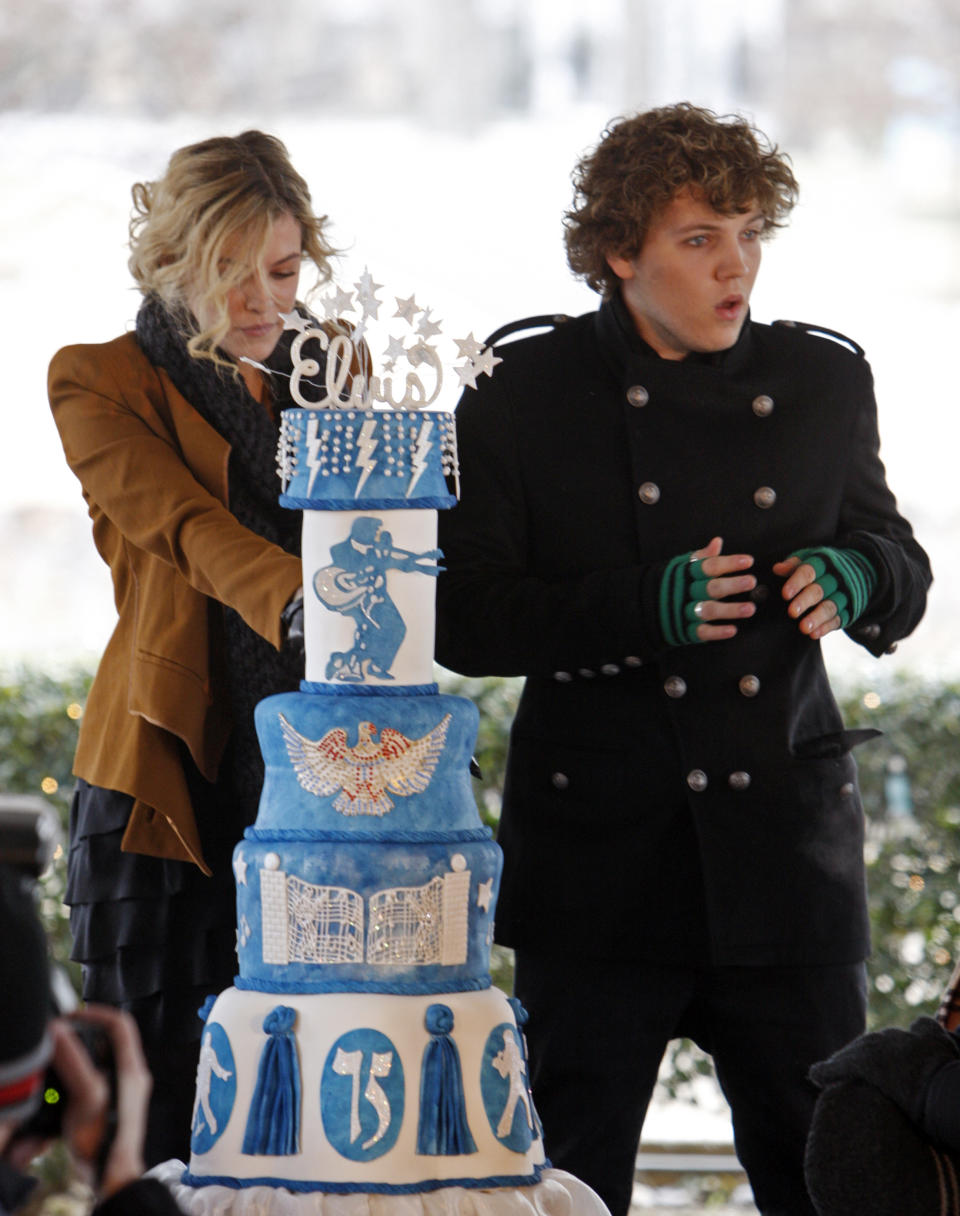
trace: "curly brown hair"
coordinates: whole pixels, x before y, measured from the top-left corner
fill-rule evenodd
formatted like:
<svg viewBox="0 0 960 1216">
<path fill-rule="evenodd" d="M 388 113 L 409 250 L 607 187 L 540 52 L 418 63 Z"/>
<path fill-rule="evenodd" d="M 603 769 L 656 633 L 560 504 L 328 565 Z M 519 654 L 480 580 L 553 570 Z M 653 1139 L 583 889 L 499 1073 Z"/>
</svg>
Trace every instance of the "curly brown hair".
<svg viewBox="0 0 960 1216">
<path fill-rule="evenodd" d="M 798 188 L 788 157 L 740 115 L 722 116 L 685 102 L 611 121 L 595 148 L 580 159 L 573 173 L 574 201 L 564 217 L 566 249 L 571 270 L 604 296 L 612 293 L 619 281 L 606 261 L 608 254 L 631 260 L 638 256 L 652 219 L 680 192 L 691 189 L 722 215 L 739 214 L 755 204 L 767 220 L 763 232 L 768 236 L 783 224 L 797 201 Z"/>
<path fill-rule="evenodd" d="M 325 238 L 326 216 L 315 215 L 307 184 L 291 164 L 286 147 L 277 137 L 253 129 L 234 137 L 217 136 L 175 151 L 163 176 L 156 181 L 133 184 L 133 213 L 130 223 L 130 270 L 142 293 L 157 295 L 174 315 L 182 318 L 189 332 L 187 345 L 191 355 L 221 363 L 216 347 L 230 326 L 226 295 L 236 279 L 248 273 L 245 266 L 257 265 L 272 224 L 280 215 L 289 214 L 301 225 L 301 256 L 314 267 L 318 285 L 331 277 L 330 259 L 336 252 Z M 203 330 L 192 328 L 187 300 L 191 295 L 206 304 L 215 321 Z M 229 242 L 237 245 L 233 259 L 223 258 Z"/>
</svg>

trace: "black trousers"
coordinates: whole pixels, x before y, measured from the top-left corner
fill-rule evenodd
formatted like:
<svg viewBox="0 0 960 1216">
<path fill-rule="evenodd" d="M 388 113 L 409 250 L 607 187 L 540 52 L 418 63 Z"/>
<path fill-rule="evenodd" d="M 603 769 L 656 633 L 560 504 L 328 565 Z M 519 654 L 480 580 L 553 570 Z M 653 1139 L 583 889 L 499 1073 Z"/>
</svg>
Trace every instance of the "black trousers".
<svg viewBox="0 0 960 1216">
<path fill-rule="evenodd" d="M 580 1177 L 602 1197 L 614 1216 L 626 1216 L 629 1209 L 640 1133 L 665 1049 L 672 1038 L 689 1038 L 712 1055 L 717 1078 L 731 1108 L 736 1152 L 751 1182 L 757 1207 L 766 1216 L 816 1216 L 803 1179 L 804 1150 L 817 1092 L 807 1076 L 809 1067 L 864 1031 L 866 1000 L 865 968 L 861 963 L 811 967 L 671 967 L 628 961 L 562 959 L 518 950 L 514 990 L 530 1016 L 526 1026 L 533 1094 L 544 1129 L 545 1150 L 554 1165 Z"/>
</svg>

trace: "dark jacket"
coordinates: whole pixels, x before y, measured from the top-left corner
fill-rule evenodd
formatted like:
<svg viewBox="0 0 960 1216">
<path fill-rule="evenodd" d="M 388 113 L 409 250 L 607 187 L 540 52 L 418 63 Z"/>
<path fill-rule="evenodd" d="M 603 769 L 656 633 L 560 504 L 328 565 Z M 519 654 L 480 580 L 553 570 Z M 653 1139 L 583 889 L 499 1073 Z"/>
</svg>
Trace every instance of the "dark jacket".
<svg viewBox="0 0 960 1216">
<path fill-rule="evenodd" d="M 726 964 L 843 962 L 862 958 L 868 948 L 862 853 L 862 814 L 848 736 L 827 682 L 819 645 L 802 636 L 788 615 L 772 565 L 803 545 L 855 547 L 877 571 L 877 587 L 850 635 L 878 656 L 913 629 L 924 611 L 929 564 L 884 482 L 870 369 L 858 348 L 802 326 L 747 324 L 734 348 L 714 355 L 662 361 L 638 338 L 619 299 L 553 330 L 497 348 L 504 363 L 463 397 L 457 415 L 463 500 L 439 519 L 447 572 L 439 581 L 437 658 L 461 673 L 528 676 L 512 732 L 500 836 L 507 858 L 497 918 L 498 939 L 513 945 L 659 957 L 684 941 L 683 908 L 700 905 L 710 960 Z M 715 534 L 724 538 L 724 552 L 755 555 L 757 613 L 732 640 L 667 649 L 657 626 L 657 589 L 666 560 L 706 544 Z"/>
</svg>

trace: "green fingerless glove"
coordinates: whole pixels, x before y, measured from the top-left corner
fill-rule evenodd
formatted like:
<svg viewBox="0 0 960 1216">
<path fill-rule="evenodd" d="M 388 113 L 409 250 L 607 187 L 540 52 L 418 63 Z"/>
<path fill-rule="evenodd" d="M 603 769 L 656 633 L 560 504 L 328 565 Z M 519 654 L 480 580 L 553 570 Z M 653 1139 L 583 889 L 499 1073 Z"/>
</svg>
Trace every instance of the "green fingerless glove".
<svg viewBox="0 0 960 1216">
<path fill-rule="evenodd" d="M 829 599 L 835 604 L 842 627 L 846 628 L 864 613 L 877 583 L 876 572 L 870 562 L 856 550 L 822 546 L 796 550 L 793 555 L 799 559 L 801 563 L 810 565 L 815 571 L 816 581 L 822 590 L 824 599 Z"/>
<path fill-rule="evenodd" d="M 676 647 L 701 641 L 697 635 L 697 627 L 701 622 L 695 611 L 697 604 L 708 598 L 707 585 L 710 580 L 703 573 L 701 561 L 687 552 L 672 559 L 668 562 L 661 581 L 659 595 L 659 621 L 662 633 L 667 645 Z"/>
</svg>

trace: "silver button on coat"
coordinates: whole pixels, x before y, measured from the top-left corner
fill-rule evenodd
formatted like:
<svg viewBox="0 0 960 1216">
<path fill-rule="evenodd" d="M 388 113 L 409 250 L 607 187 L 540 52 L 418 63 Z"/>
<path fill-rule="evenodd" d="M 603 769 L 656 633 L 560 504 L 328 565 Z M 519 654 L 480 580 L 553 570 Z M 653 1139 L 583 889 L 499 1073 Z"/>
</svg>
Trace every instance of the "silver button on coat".
<svg viewBox="0 0 960 1216">
<path fill-rule="evenodd" d="M 763 394 L 759 394 L 752 402 L 752 409 L 756 416 L 763 418 L 767 417 L 773 412 L 774 406 L 774 401 L 769 395 Z"/>
<path fill-rule="evenodd" d="M 683 697 L 687 691 L 687 685 L 684 679 L 679 676 L 669 676 L 664 683 L 664 690 L 668 696 L 675 699 Z"/>
<path fill-rule="evenodd" d="M 777 496 L 775 490 L 768 486 L 761 486 L 754 492 L 753 499 L 757 507 L 764 509 L 769 509 L 775 504 Z"/>
<path fill-rule="evenodd" d="M 693 769 L 688 774 L 686 779 L 689 787 L 695 792 L 702 792 L 707 788 L 708 780 L 706 773 L 700 769 Z"/>
<path fill-rule="evenodd" d="M 654 505 L 659 501 L 661 493 L 657 484 L 653 482 L 645 482 L 639 487 L 638 494 L 642 502 L 648 505 Z"/>
<path fill-rule="evenodd" d="M 646 388 L 641 385 L 634 385 L 629 387 L 626 394 L 629 404 L 634 407 L 639 408 L 645 406 L 649 400 L 649 394 Z"/>
</svg>

